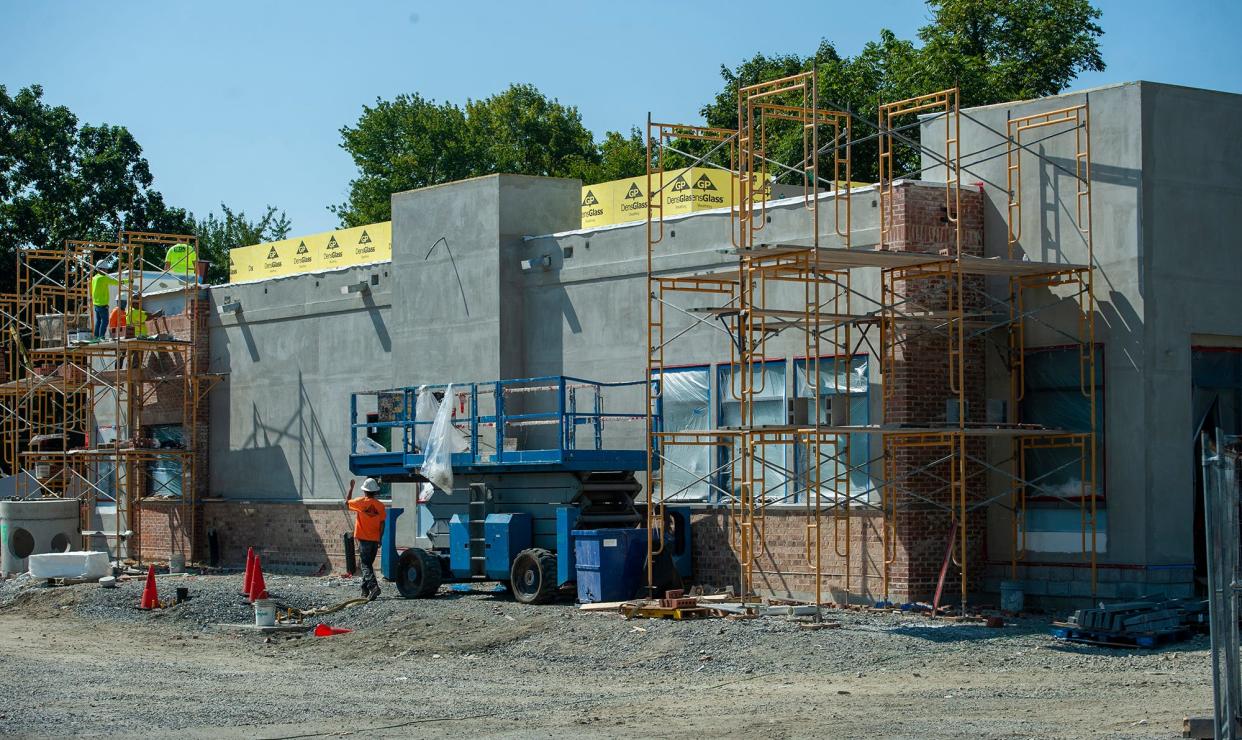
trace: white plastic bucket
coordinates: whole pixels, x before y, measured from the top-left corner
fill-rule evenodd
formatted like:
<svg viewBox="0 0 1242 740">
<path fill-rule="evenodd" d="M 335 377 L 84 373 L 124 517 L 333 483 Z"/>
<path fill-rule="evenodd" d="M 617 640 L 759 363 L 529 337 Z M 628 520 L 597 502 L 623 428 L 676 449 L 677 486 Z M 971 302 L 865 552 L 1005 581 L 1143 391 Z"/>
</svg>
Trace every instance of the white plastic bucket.
<svg viewBox="0 0 1242 740">
<path fill-rule="evenodd" d="M 1002 610 L 1015 613 L 1023 611 L 1024 606 L 1024 594 L 1021 583 L 1016 581 L 1002 581 L 1000 585 L 1000 605 Z"/>
<path fill-rule="evenodd" d="M 271 627 L 275 626 L 276 614 L 276 607 L 275 602 L 265 599 L 261 599 L 254 602 L 255 622 L 257 627 Z"/>
</svg>

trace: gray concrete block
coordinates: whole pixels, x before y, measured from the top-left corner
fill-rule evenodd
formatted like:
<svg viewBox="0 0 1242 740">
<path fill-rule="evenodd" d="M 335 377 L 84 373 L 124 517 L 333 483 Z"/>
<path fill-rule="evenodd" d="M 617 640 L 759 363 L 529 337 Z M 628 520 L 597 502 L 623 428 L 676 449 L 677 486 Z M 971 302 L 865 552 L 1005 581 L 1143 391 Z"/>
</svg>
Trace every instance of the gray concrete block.
<svg viewBox="0 0 1242 740">
<path fill-rule="evenodd" d="M 1047 582 L 1045 593 L 1051 596 L 1071 596 L 1071 583 L 1066 581 Z"/>
<path fill-rule="evenodd" d="M 1050 583 L 1043 581 L 1024 581 L 1023 586 L 1024 594 L 1033 596 L 1046 595 L 1050 593 Z"/>
<path fill-rule="evenodd" d="M 1048 568 L 1049 573 L 1048 580 L 1055 581 L 1070 581 L 1074 579 L 1076 569 L 1065 567 L 1058 567 L 1056 568 Z"/>
<path fill-rule="evenodd" d="M 1171 598 L 1186 598 L 1194 596 L 1194 583 L 1181 583 L 1179 584 L 1170 584 L 1167 589 L 1166 594 Z"/>
<path fill-rule="evenodd" d="M 1171 582 L 1173 571 L 1162 569 L 1158 570 L 1150 570 L 1146 571 L 1146 582 L 1153 584 L 1166 584 Z"/>
<path fill-rule="evenodd" d="M 1094 597 L 1100 599 L 1111 600 L 1116 599 L 1121 597 L 1121 584 L 1113 583 L 1097 582 Z M 1090 592 L 1090 582 L 1084 582 L 1088 590 L 1088 595 L 1092 595 Z"/>
<path fill-rule="evenodd" d="M 1095 596 L 1090 580 L 1076 580 L 1068 583 L 1068 594 L 1071 596 L 1091 598 Z"/>
</svg>

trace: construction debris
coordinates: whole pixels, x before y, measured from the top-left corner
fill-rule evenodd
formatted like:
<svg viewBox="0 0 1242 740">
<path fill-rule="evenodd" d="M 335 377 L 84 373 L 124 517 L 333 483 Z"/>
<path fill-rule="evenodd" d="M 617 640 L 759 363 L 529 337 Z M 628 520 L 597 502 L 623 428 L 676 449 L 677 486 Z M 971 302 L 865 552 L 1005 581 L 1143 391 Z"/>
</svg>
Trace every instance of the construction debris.
<svg viewBox="0 0 1242 740">
<path fill-rule="evenodd" d="M 1106 646 L 1152 648 L 1186 639 L 1205 624 L 1207 612 L 1207 602 L 1194 599 L 1165 599 L 1161 597 L 1149 597 L 1138 601 L 1109 604 L 1100 603 L 1098 607 L 1078 610 L 1065 622 L 1054 622 L 1052 635 L 1061 640 Z"/>
</svg>

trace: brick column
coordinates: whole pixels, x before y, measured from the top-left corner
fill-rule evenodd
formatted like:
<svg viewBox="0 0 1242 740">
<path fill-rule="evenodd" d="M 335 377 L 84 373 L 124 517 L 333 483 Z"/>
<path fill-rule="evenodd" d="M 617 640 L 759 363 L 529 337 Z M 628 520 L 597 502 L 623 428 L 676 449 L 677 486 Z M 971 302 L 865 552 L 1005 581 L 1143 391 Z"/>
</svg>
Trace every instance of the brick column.
<svg viewBox="0 0 1242 740">
<path fill-rule="evenodd" d="M 952 520 L 942 506 L 949 504 L 948 482 L 953 464 L 950 447 L 902 448 L 896 455 L 898 513 L 895 518 L 896 554 L 889 568 L 891 598 L 897 601 L 926 600 L 932 597 L 949 540 Z M 925 427 L 956 427 L 956 396 L 950 389 L 951 372 L 946 329 L 911 325 L 900 329 L 894 363 L 883 380 L 889 392 L 884 405 L 883 423 Z M 896 186 L 890 246 L 891 250 L 950 255 L 956 251 L 956 228 L 947 209 L 944 188 L 908 183 Z M 982 422 L 985 417 L 984 341 L 976 338 L 965 343 L 964 358 L 966 417 L 969 422 Z M 897 295 L 908 300 L 903 310 L 945 310 L 949 305 L 950 278 L 932 277 L 897 282 Z M 960 201 L 963 254 L 983 256 L 983 197 L 977 190 L 961 190 Z M 968 573 L 973 578 L 982 574 L 985 514 L 981 511 L 970 513 L 967 521 Z M 964 307 L 967 313 L 984 309 L 982 277 L 965 278 Z M 966 469 L 968 500 L 979 501 L 987 489 L 982 466 L 968 462 Z M 945 587 L 945 600 L 952 600 L 960 591 L 959 570 L 951 564 Z M 969 455 L 982 460 L 985 450 L 982 439 L 968 439 L 965 448 Z"/>
</svg>

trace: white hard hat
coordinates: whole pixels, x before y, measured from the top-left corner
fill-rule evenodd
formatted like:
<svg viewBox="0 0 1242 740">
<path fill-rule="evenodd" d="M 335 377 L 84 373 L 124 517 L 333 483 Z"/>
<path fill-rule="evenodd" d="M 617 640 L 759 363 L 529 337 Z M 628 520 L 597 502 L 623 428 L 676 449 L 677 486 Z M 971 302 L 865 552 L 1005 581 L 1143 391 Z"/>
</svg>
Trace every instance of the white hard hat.
<svg viewBox="0 0 1242 740">
<path fill-rule="evenodd" d="M 366 478 L 361 487 L 362 491 L 370 493 L 379 492 L 381 487 L 379 483 L 373 478 Z"/>
</svg>

